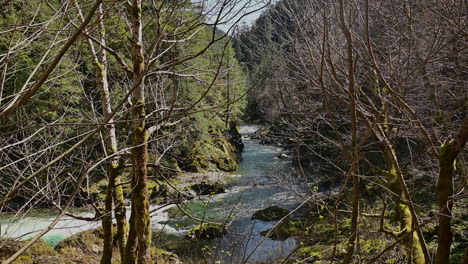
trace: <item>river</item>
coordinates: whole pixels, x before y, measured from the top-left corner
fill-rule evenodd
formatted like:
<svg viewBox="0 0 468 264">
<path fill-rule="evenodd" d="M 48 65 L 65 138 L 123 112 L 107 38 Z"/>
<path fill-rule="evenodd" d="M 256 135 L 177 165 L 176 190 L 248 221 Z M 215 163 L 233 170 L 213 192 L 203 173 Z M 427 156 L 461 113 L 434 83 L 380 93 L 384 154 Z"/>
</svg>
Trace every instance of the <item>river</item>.
<svg viewBox="0 0 468 264">
<path fill-rule="evenodd" d="M 290 161 L 277 158 L 282 149 L 273 146 L 263 145 L 256 139 L 252 139 L 251 135 L 259 127 L 251 125 L 243 125 L 240 130 L 245 147 L 239 170 L 233 173 L 225 173 L 231 180 L 226 189 L 226 193 L 199 197 L 184 204 L 183 208 L 197 217 L 212 221 L 229 223 L 228 232 L 225 236 L 206 243 L 191 244 L 185 237 L 188 231 L 196 222 L 187 216 L 181 215 L 172 217 L 170 208 L 161 209 L 152 215 L 152 229 L 165 234 L 162 238 L 155 235 L 156 239 L 160 239 L 167 248 L 175 248 L 177 254 L 183 254 L 182 258 L 201 258 L 213 263 L 229 263 L 233 264 L 242 263 L 269 262 L 288 255 L 296 248 L 296 241 L 293 237 L 280 242 L 264 237 L 259 233 L 273 227 L 277 222 L 266 222 L 250 219 L 254 212 L 265 207 L 276 205 L 290 210 L 295 208 L 301 201 L 290 190 L 288 184 L 278 184 L 278 177 L 284 177 L 291 168 Z M 49 212 L 38 211 L 33 214 L 29 214 L 21 217 L 0 217 L 1 237 L 19 237 L 23 239 L 29 238 L 49 224 L 55 217 Z M 42 238 L 53 247 L 62 240 L 78 232 L 98 227 L 101 223 L 83 221 L 65 217 L 55 227 Z M 83 216 L 93 216 L 87 211 L 76 211 Z"/>
</svg>

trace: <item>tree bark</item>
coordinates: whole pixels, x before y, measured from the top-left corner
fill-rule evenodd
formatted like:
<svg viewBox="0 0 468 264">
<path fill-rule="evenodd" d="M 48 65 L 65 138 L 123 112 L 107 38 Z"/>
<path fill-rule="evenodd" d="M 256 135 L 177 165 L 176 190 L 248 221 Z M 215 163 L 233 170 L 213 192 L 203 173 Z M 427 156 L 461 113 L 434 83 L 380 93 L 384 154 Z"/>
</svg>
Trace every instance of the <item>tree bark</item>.
<svg viewBox="0 0 468 264">
<path fill-rule="evenodd" d="M 358 159 L 357 134 L 358 126 L 357 128 L 356 97 L 357 95 L 355 81 L 354 56 L 354 50 L 352 34 L 351 34 L 349 26 L 346 24 L 344 12 L 344 5 L 343 0 L 339 0 L 339 5 L 340 27 L 347 41 L 347 64 L 348 71 L 347 73 L 349 97 L 349 106 L 351 125 L 351 143 L 352 153 L 350 162 L 351 162 L 347 177 L 351 177 L 352 181 L 352 205 L 351 228 L 351 233 L 348 242 L 347 250 L 343 262 L 344 264 L 352 262 L 354 254 L 356 242 L 358 235 L 358 225 L 359 227 L 358 218 L 360 209 L 359 207 L 360 191 L 359 187 L 360 183 L 358 172 Z"/>
<path fill-rule="evenodd" d="M 393 155 L 394 153 L 393 146 L 385 146 L 383 148 L 383 152 L 386 165 L 387 175 L 387 187 L 392 193 L 391 197 L 395 205 L 394 209 L 396 218 L 400 226 L 400 231 L 398 236 L 401 236 L 408 232 L 412 232 L 412 234 L 406 235 L 403 241 L 404 246 L 406 247 L 408 263 L 423 264 L 425 263 L 425 257 L 421 245 L 421 241 L 419 235 L 416 231 L 412 231 L 414 228 L 413 216 L 408 205 L 409 200 L 406 196 L 400 181 Z"/>
<path fill-rule="evenodd" d="M 111 264 L 112 260 L 113 241 L 112 208 L 113 203 L 112 199 L 115 186 L 115 179 L 118 174 L 117 168 L 118 164 L 118 157 L 114 156 L 109 162 L 107 166 L 107 171 L 108 183 L 106 191 L 105 206 L 105 211 L 102 216 L 103 238 L 103 252 L 100 263 L 103 264 Z M 93 54 L 95 55 L 96 73 L 101 99 L 101 104 L 103 115 L 108 118 L 112 111 L 109 98 L 109 86 L 107 78 L 107 62 L 106 51 L 102 48 L 98 55 L 93 48 Z M 104 146 L 106 149 L 107 155 L 111 155 L 117 152 L 117 143 L 115 129 L 112 118 L 109 119 L 109 124 L 104 131 L 106 137 Z M 101 45 L 105 46 L 105 40 L 102 7 L 100 7 L 98 12 L 100 21 L 99 26 L 101 34 L 100 39 Z M 91 46 L 93 45 L 88 38 Z"/>
<path fill-rule="evenodd" d="M 132 202 L 132 212 L 129 239 L 126 254 L 132 254 L 132 256 L 126 256 L 125 264 L 129 264 L 133 263 L 146 264 L 152 263 L 150 251 L 151 239 L 151 231 L 149 209 L 149 201 L 147 183 L 148 143 L 147 144 L 148 132 L 145 122 L 145 103 L 144 76 L 145 64 L 144 59 L 141 10 L 142 12 L 142 0 L 133 0 L 129 6 L 129 14 L 132 31 L 132 41 L 133 83 L 132 103 L 133 107 L 132 112 L 133 125 L 132 154 L 133 173 L 131 198 Z"/>
<path fill-rule="evenodd" d="M 124 252 L 126 240 L 127 225 L 125 203 L 122 187 L 120 184 L 119 156 L 117 155 L 110 159 L 107 169 L 108 182 L 105 201 L 105 212 L 102 218 L 102 222 L 104 237 L 103 253 L 101 259 L 101 263 L 111 263 L 112 258 L 113 240 L 112 221 L 113 201 L 115 205 L 115 214 L 117 225 L 117 234 L 116 238 L 118 242 L 121 259 L 124 260 Z M 107 54 L 104 48 L 106 45 L 105 34 L 104 18 L 102 6 L 98 8 L 99 20 L 99 30 L 100 34 L 99 43 L 101 47 L 100 52 L 97 52 L 91 39 L 87 38 L 93 56 L 96 69 L 96 74 L 97 82 L 100 94 L 101 104 L 103 116 L 107 119 L 109 124 L 104 129 L 105 136 L 104 147 L 108 156 L 114 155 L 118 150 L 116 131 L 112 116 L 112 105 L 111 105 L 109 84 L 107 75 L 108 71 Z M 83 18 L 78 2 L 74 1 L 80 16 Z"/>
<path fill-rule="evenodd" d="M 463 126 L 457 135 L 454 139 L 447 139 L 442 145 L 440 149 L 439 160 L 439 176 L 437 190 L 438 190 L 439 208 L 439 236 L 436 257 L 436 263 L 441 264 L 446 263 L 450 263 L 450 253 L 453 236 L 451 228 L 451 223 L 453 202 L 450 198 L 453 194 L 453 175 L 456 168 L 456 159 L 459 153 L 463 150 L 468 138 L 468 115 L 465 115 Z"/>
</svg>

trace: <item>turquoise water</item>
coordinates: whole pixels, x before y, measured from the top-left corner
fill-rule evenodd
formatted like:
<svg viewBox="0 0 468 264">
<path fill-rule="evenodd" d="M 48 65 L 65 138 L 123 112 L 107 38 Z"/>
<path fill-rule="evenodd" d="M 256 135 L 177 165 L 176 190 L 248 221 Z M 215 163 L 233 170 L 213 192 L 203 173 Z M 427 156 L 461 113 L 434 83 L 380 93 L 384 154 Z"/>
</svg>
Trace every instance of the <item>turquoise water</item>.
<svg viewBox="0 0 468 264">
<path fill-rule="evenodd" d="M 0 217 L 1 233 L 1 237 L 7 237 L 20 238 L 22 241 L 33 237 L 44 228 L 48 227 L 51 222 L 55 219 L 56 215 L 49 210 L 38 210 L 31 214 L 24 215 L 20 217 L 6 216 Z M 78 220 L 68 217 L 63 217 L 52 230 L 42 237 L 46 242 L 52 246 L 56 245 L 61 241 L 70 236 L 76 233 L 90 229 L 96 228 L 101 224 L 98 222 L 91 222 Z M 78 210 L 73 213 L 83 216 L 90 217 L 94 215 L 84 210 Z"/>
</svg>

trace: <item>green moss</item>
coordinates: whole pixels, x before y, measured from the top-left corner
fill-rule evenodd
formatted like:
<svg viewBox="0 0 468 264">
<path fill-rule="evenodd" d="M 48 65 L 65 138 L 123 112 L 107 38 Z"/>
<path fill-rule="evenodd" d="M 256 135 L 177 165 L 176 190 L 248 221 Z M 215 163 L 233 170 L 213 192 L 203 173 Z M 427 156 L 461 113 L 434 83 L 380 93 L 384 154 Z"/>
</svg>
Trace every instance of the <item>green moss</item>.
<svg viewBox="0 0 468 264">
<path fill-rule="evenodd" d="M 49 264 L 58 263 L 68 263 L 61 258 L 60 258 L 55 250 L 44 241 L 45 240 L 40 239 L 35 243 L 22 255 L 16 259 L 13 263 L 18 264 L 27 264 L 31 263 L 40 264 L 51 263 Z M 6 260 L 19 250 L 20 248 L 24 246 L 27 241 L 17 241 L 13 239 L 7 238 L 9 239 L 0 239 L 0 261 Z"/>
<path fill-rule="evenodd" d="M 84 231 L 76 234 L 60 242 L 55 248 L 58 253 L 62 256 L 68 259 L 73 262 L 78 263 L 99 263 L 100 255 L 102 254 L 103 244 L 103 236 L 102 227 L 97 229 Z"/>
<path fill-rule="evenodd" d="M 21 256 L 16 259 L 16 260 L 11 263 L 14 264 L 33 264 L 34 262 L 32 257 L 28 256 Z"/>
<path fill-rule="evenodd" d="M 363 254 L 370 255 L 374 255 L 382 251 L 386 246 L 386 242 L 381 240 L 382 239 L 360 239 L 359 243 L 360 247 L 360 252 Z"/>
<path fill-rule="evenodd" d="M 172 264 L 181 263 L 181 262 L 176 254 L 175 254 L 159 248 L 151 248 L 151 255 L 154 263 L 163 263 Z"/>
<path fill-rule="evenodd" d="M 224 185 L 218 182 L 200 182 L 202 183 L 195 184 L 191 186 L 190 185 L 190 189 L 196 192 L 197 194 L 202 195 L 212 195 L 222 193 L 226 192 L 225 191 Z"/>
<path fill-rule="evenodd" d="M 217 132 L 213 138 L 206 138 L 195 142 L 188 156 L 189 170 L 197 172 L 203 172 L 216 170 L 229 171 L 236 171 L 239 167 L 238 161 L 239 157 L 236 149 L 221 132 Z"/>
<path fill-rule="evenodd" d="M 294 255 L 294 256 L 299 258 L 300 259 L 306 259 L 306 258 L 311 261 L 317 261 L 324 258 L 329 250 L 330 250 L 330 246 L 319 245 L 316 245 L 312 246 L 308 246 L 299 248 Z M 313 263 L 317 263 L 315 262 L 313 262 Z"/>
<path fill-rule="evenodd" d="M 251 219 L 253 220 L 270 221 L 276 221 L 281 219 L 284 217 L 289 214 L 289 210 L 281 208 L 277 206 L 271 206 L 266 208 L 256 211 L 253 215 Z"/>
<path fill-rule="evenodd" d="M 189 239 L 190 238 L 201 239 L 212 239 L 223 236 L 227 231 L 225 226 L 217 224 L 200 224 L 202 225 L 197 225 L 190 230 L 188 234 Z"/>
<path fill-rule="evenodd" d="M 28 254 L 34 257 L 47 256 L 55 256 L 58 254 L 57 253 L 48 243 L 41 239 L 37 241 L 25 252 Z"/>
<path fill-rule="evenodd" d="M 269 237 L 272 239 L 282 241 L 294 236 L 299 233 L 303 232 L 304 226 L 302 222 L 300 221 L 295 221 L 288 219 L 286 220 L 285 220 L 281 223 L 275 228 L 274 228 Z M 267 230 L 260 233 L 261 235 L 266 236 L 270 230 Z"/>
</svg>

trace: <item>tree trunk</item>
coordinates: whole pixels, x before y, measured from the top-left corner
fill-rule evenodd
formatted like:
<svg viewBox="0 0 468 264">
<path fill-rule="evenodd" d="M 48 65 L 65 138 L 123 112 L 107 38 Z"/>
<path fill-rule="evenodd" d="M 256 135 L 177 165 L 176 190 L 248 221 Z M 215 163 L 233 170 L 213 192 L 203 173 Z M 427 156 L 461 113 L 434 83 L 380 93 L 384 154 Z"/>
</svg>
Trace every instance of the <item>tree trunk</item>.
<svg viewBox="0 0 468 264">
<path fill-rule="evenodd" d="M 120 172 L 116 175 L 115 182 L 114 180 L 115 185 L 113 193 L 114 206 L 115 206 L 114 210 L 114 214 L 116 219 L 117 229 L 117 233 L 115 237 L 117 241 L 119 249 L 121 260 L 123 261 L 125 254 L 125 248 L 127 239 L 128 225 L 126 217 L 125 198 L 123 192 L 123 188 L 121 182 Z"/>
<path fill-rule="evenodd" d="M 128 237 L 125 250 L 124 259 L 122 263 L 127 264 L 132 264 L 136 263 L 137 255 L 137 249 L 138 245 L 136 229 L 134 228 L 135 226 L 135 222 L 136 214 L 135 209 L 132 202 L 130 219 L 129 220 L 129 225 L 130 229 L 129 230 Z M 134 186 L 133 179 L 132 181 L 132 186 Z"/>
<path fill-rule="evenodd" d="M 108 183 L 106 191 L 105 205 L 105 209 L 104 214 L 102 214 L 103 240 L 103 251 L 100 263 L 103 264 L 112 264 L 113 237 L 112 214 L 112 195 L 114 186 L 115 174 L 115 170 L 111 169 L 113 164 L 109 164 L 107 172 L 108 176 Z"/>
<path fill-rule="evenodd" d="M 357 139 L 358 125 L 356 109 L 356 95 L 357 97 L 355 79 L 354 56 L 354 50 L 352 34 L 351 34 L 350 29 L 345 20 L 344 7 L 343 0 L 339 0 L 339 5 L 340 27 L 347 41 L 347 76 L 349 96 L 349 106 L 351 125 L 351 142 L 352 154 L 350 162 L 351 164 L 347 177 L 351 177 L 352 181 L 352 188 L 353 193 L 352 200 L 351 233 L 348 242 L 347 251 L 343 261 L 344 264 L 352 262 L 354 255 L 355 247 L 358 236 L 358 226 L 359 228 L 358 218 L 360 209 L 359 207 L 360 191 L 359 187 L 360 181 L 358 173 L 358 152 Z"/>
<path fill-rule="evenodd" d="M 103 254 L 101 259 L 101 263 L 111 263 L 113 243 L 112 218 L 113 202 L 115 206 L 115 215 L 117 223 L 117 233 L 116 238 L 119 246 L 121 259 L 124 260 L 127 226 L 125 200 L 123 194 L 123 189 L 120 183 L 119 156 L 117 155 L 110 159 L 107 169 L 108 183 L 106 192 L 105 207 L 105 212 L 102 218 L 102 222 L 104 237 L 104 241 Z M 103 10 L 102 6 L 98 7 L 99 21 L 100 42 L 101 48 L 99 54 L 95 49 L 93 41 L 88 37 L 88 43 L 93 56 L 96 69 L 96 79 L 100 94 L 102 113 L 105 118 L 109 120 L 109 124 L 104 128 L 105 137 L 104 146 L 107 156 L 114 155 L 118 150 L 116 131 L 113 118 L 110 118 L 112 111 L 110 96 L 110 92 L 107 74 L 108 70 L 107 55 L 105 49 L 101 47 L 106 46 Z M 77 1 L 72 1 L 77 9 L 78 13 L 82 20 L 84 19 L 81 9 Z"/>
<path fill-rule="evenodd" d="M 103 254 L 101 260 L 101 264 L 110 264 L 112 259 L 113 239 L 112 223 L 113 199 L 116 207 L 117 235 L 118 244 L 120 249 L 121 259 L 123 259 L 124 248 L 126 237 L 126 233 L 127 225 L 125 213 L 125 203 L 122 188 L 120 184 L 120 174 L 118 166 L 119 156 L 117 155 L 110 159 L 107 168 L 108 182 L 105 201 L 105 212 L 102 217 L 102 222 L 104 238 Z M 109 86 L 107 75 L 108 70 L 107 55 L 105 49 L 101 48 L 99 54 L 95 49 L 92 41 L 88 39 L 89 44 L 95 61 L 97 82 L 99 87 L 103 116 L 109 119 L 109 123 L 104 130 L 106 141 L 105 139 L 104 146 L 107 156 L 114 155 L 118 150 L 116 131 L 112 118 L 109 118 L 112 111 Z M 100 44 L 103 48 L 106 45 L 104 19 L 102 6 L 100 6 L 98 11 L 99 17 Z M 81 15 L 81 11 L 76 1 L 75 4 Z"/>
<path fill-rule="evenodd" d="M 133 171 L 131 201 L 132 199 L 132 211 L 129 240 L 127 244 L 127 249 L 126 253 L 133 254 L 133 256 L 128 256 L 125 263 L 130 264 L 136 261 L 140 264 L 147 264 L 152 263 L 150 253 L 151 237 L 151 233 L 149 209 L 149 201 L 147 183 L 148 146 L 147 141 L 148 133 L 145 122 L 145 103 L 144 78 L 144 68 L 145 66 L 144 59 L 141 12 L 142 8 L 142 0 L 133 0 L 129 8 L 132 31 L 132 54 L 133 70 L 132 117 L 133 121 L 132 158 Z M 136 251 L 134 251 L 136 245 Z"/>
<path fill-rule="evenodd" d="M 395 206 L 395 213 L 396 219 L 399 223 L 400 227 L 400 231 L 398 235 L 402 235 L 408 232 L 412 232 L 412 234 L 406 236 L 403 242 L 407 250 L 407 257 L 408 263 L 423 264 L 425 263 L 425 258 L 421 244 L 420 237 L 416 231 L 410 231 L 414 229 L 413 217 L 408 204 L 409 200 L 406 196 L 400 181 L 393 155 L 394 151 L 392 146 L 382 146 L 387 173 L 387 187 L 392 192 L 391 196 Z"/>
<path fill-rule="evenodd" d="M 444 142 L 440 148 L 439 161 L 439 176 L 437 190 L 438 190 L 439 208 L 439 237 L 436 258 L 436 263 L 441 264 L 446 263 L 450 263 L 450 250 L 453 238 L 451 227 L 451 223 L 453 202 L 450 198 L 453 194 L 453 176 L 456 166 L 455 162 L 457 156 L 463 149 L 468 138 L 468 115 L 466 115 L 464 119 L 464 123 L 462 128 L 454 139 L 449 139 Z"/>
</svg>

